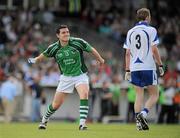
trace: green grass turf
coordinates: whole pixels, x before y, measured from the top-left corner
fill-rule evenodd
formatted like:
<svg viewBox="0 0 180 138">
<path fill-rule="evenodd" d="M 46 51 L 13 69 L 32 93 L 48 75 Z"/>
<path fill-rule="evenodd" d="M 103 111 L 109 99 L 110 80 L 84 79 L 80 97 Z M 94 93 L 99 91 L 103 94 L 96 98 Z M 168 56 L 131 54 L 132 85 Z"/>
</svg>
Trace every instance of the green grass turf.
<svg viewBox="0 0 180 138">
<path fill-rule="evenodd" d="M 37 129 L 38 125 L 37 123 L 18 123 L 6 124 L 0 123 L 0 138 L 180 138 L 180 125 L 155 125 L 151 124 L 150 126 L 150 130 L 148 131 L 137 131 L 135 128 L 135 124 L 88 124 L 88 130 L 86 131 L 79 131 L 78 128 L 78 124 L 72 123 L 54 123 L 50 122 L 47 129 L 45 130 L 39 130 Z"/>
</svg>

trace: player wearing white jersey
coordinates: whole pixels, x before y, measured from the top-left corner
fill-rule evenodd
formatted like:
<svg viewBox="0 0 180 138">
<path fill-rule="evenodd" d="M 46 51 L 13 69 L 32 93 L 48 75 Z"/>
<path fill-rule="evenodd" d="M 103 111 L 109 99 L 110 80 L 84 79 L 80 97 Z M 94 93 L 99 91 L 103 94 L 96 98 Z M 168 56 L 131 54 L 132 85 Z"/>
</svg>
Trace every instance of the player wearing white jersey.
<svg viewBox="0 0 180 138">
<path fill-rule="evenodd" d="M 137 11 L 137 16 L 138 22 L 133 28 L 128 31 L 126 41 L 124 45 L 124 47 L 126 50 L 125 60 L 126 64 L 126 70 L 125 79 L 130 81 L 135 86 L 136 92 L 136 98 L 134 108 L 135 112 L 137 129 L 140 130 L 147 130 L 149 129 L 146 118 L 149 111 L 153 105 L 157 102 L 159 94 L 158 91 L 157 80 L 156 67 L 155 60 L 159 66 L 159 70 L 161 77 L 164 73 L 162 62 L 158 51 L 157 46 L 159 43 L 157 32 L 155 28 L 150 26 L 149 24 L 151 20 L 150 10 L 146 8 L 142 8 Z M 144 87 L 147 86 L 148 91 L 150 95 L 150 96 L 146 102 L 143 110 L 141 110 L 144 99 Z"/>
</svg>

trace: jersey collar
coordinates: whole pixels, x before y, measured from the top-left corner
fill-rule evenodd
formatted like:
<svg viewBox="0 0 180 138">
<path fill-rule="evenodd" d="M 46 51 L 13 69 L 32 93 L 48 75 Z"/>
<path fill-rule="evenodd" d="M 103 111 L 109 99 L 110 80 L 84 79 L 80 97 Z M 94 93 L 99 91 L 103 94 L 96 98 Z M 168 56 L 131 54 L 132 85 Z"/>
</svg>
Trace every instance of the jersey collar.
<svg viewBox="0 0 180 138">
<path fill-rule="evenodd" d="M 58 43 L 61 48 L 66 47 L 68 46 L 70 41 L 68 41 L 68 44 L 64 46 L 61 45 L 60 40 L 58 40 Z"/>
<path fill-rule="evenodd" d="M 62 47 L 60 41 L 58 39 L 58 44 L 60 48 Z"/>
<path fill-rule="evenodd" d="M 135 26 L 142 25 L 149 26 L 148 22 L 144 21 L 141 21 L 137 23 L 136 22 Z"/>
</svg>

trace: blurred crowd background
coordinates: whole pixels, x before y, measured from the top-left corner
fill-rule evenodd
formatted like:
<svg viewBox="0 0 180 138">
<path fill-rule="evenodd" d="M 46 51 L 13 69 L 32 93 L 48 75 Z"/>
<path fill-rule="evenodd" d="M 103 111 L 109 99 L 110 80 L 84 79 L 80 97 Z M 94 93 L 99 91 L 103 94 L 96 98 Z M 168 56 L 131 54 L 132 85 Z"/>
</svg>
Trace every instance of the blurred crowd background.
<svg viewBox="0 0 180 138">
<path fill-rule="evenodd" d="M 121 114 L 120 110 L 127 113 L 126 118 L 122 118 L 124 122 L 133 122 L 133 105 L 135 98 L 134 88 L 129 83 L 124 81 L 124 53 L 123 44 L 125 40 L 127 31 L 136 24 L 136 10 L 142 7 L 146 7 L 151 10 L 152 18 L 152 26 L 157 28 L 160 41 L 159 50 L 163 63 L 166 67 L 166 72 L 164 76 L 159 79 L 160 89 L 160 97 L 156 107 L 155 118 L 153 121 L 157 123 L 180 123 L 180 33 L 180 1 L 176 0 L 171 1 L 169 0 L 115 0 L 38 0 L 1 0 L 0 3 L 0 120 L 7 122 L 16 121 L 24 117 L 25 108 L 29 107 L 31 110 L 30 116 L 26 120 L 35 121 L 39 121 L 41 112 L 40 109 L 42 105 L 48 104 L 46 100 L 48 91 L 46 91 L 45 87 L 51 87 L 55 88 L 57 86 L 60 73 L 58 67 L 53 59 L 49 59 L 37 64 L 29 65 L 27 61 L 28 58 L 37 56 L 51 44 L 57 40 L 55 33 L 56 26 L 63 23 L 68 25 L 72 36 L 83 38 L 99 51 L 106 60 L 106 64 L 98 68 L 95 65 L 95 61 L 90 55 L 85 55 L 86 61 L 89 71 L 91 89 L 90 96 L 90 101 L 91 111 L 93 107 L 94 100 L 98 97 L 99 106 L 101 111 L 97 120 L 102 121 L 107 119 L 111 119 L 117 121 Z M 122 95 L 129 105 L 124 110 L 119 104 Z M 24 106 L 26 97 L 30 97 L 32 102 L 28 105 Z M 94 121 L 92 115 L 90 110 L 89 121 Z"/>
</svg>

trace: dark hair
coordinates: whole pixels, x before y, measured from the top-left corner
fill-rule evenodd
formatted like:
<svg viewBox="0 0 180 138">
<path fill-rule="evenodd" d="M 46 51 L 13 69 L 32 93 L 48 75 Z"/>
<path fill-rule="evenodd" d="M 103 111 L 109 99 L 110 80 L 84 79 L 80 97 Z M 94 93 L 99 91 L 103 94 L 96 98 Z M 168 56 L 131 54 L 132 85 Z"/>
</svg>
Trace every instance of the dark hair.
<svg viewBox="0 0 180 138">
<path fill-rule="evenodd" d="M 60 30 L 60 29 L 64 28 L 68 28 L 68 26 L 66 25 L 59 25 L 56 30 L 56 34 L 59 34 Z"/>
<path fill-rule="evenodd" d="M 136 17 L 138 21 L 145 20 L 149 15 L 150 17 L 150 10 L 146 8 L 142 8 L 138 10 L 137 13 Z"/>
</svg>

